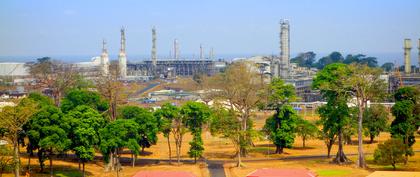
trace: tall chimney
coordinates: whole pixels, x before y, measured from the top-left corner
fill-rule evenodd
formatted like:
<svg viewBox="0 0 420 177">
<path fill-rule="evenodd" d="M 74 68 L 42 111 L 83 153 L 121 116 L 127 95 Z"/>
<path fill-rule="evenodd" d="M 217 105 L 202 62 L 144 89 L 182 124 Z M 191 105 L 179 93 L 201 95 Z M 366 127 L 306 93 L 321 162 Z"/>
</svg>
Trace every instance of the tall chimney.
<svg viewBox="0 0 420 177">
<path fill-rule="evenodd" d="M 204 53 L 202 44 L 200 44 L 200 60 L 203 60 L 204 58 Z"/>
<path fill-rule="evenodd" d="M 153 66 L 156 67 L 157 63 L 156 45 L 156 30 L 155 26 L 153 26 L 152 31 L 152 46 L 151 57 Z"/>
<path fill-rule="evenodd" d="M 418 60 L 419 70 L 419 74 L 420 72 L 420 37 L 418 40 Z"/>
<path fill-rule="evenodd" d="M 405 70 L 405 74 L 410 74 L 411 72 L 411 60 L 410 56 L 411 48 L 411 40 L 409 39 L 405 39 L 404 42 L 404 60 Z"/>
<path fill-rule="evenodd" d="M 174 50 L 173 48 L 174 52 L 174 58 L 177 59 L 179 58 L 179 46 L 178 41 L 176 38 L 174 41 L 174 47 L 173 45 Z"/>
<path fill-rule="evenodd" d="M 281 20 L 280 25 L 280 74 L 280 78 L 284 78 L 282 79 L 288 78 L 289 74 L 289 70 L 290 60 L 289 62 L 290 56 L 290 30 L 289 21 L 287 20 Z"/>
<path fill-rule="evenodd" d="M 123 26 L 120 31 L 121 33 L 121 39 L 120 44 L 121 46 L 120 51 L 118 57 L 120 73 L 119 72 L 120 77 L 124 79 L 127 75 L 127 65 L 126 48 L 126 42 L 125 33 L 125 29 Z"/>
</svg>

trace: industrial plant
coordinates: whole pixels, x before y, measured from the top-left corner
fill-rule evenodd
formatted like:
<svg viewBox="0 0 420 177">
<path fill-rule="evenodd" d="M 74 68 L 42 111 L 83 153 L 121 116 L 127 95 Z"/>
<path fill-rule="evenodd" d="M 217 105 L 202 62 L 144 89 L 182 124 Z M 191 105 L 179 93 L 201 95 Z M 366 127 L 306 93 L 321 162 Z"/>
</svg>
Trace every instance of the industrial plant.
<svg viewBox="0 0 420 177">
<path fill-rule="evenodd" d="M 159 78 L 167 79 L 179 77 L 186 77 L 203 74 L 210 76 L 222 71 L 228 66 L 230 62 L 245 61 L 253 63 L 252 67 L 261 74 L 266 82 L 270 82 L 274 78 L 281 78 L 287 83 L 294 86 L 297 94 L 303 101 L 310 102 L 320 100 L 320 94 L 311 88 L 313 78 L 318 70 L 315 68 L 299 67 L 296 63 L 290 63 L 290 24 L 288 19 L 282 19 L 279 24 L 279 56 L 255 56 L 247 58 L 235 58 L 231 61 L 227 61 L 215 58 L 213 48 L 210 48 L 207 57 L 205 55 L 203 44 L 199 45 L 199 58 L 187 58 L 180 55 L 180 43 L 178 39 L 173 39 L 172 53 L 169 57 L 163 58 L 158 58 L 157 51 L 157 30 L 154 25 L 151 30 L 151 38 L 152 44 L 151 49 L 150 58 L 137 62 L 132 62 L 128 59 L 126 51 L 126 31 L 123 26 L 120 30 L 120 47 L 117 60 L 119 71 L 119 78 L 123 81 L 139 81 L 144 82 Z M 404 71 L 400 72 L 399 67 L 395 67 L 394 71 L 388 73 L 382 77 L 388 83 L 388 92 L 392 93 L 401 86 L 420 85 L 420 70 L 412 69 L 411 62 L 411 50 L 412 48 L 411 39 L 404 39 Z M 88 79 L 96 78 L 98 73 L 109 74 L 110 59 L 105 38 L 102 42 L 102 50 L 100 55 L 92 58 L 90 62 L 85 62 L 69 63 L 68 65 L 75 68 L 82 75 Z M 0 76 L 4 78 L 9 78 L 9 83 L 17 85 L 31 81 L 28 69 L 25 63 L 15 63 L 0 63 Z M 418 47 L 418 63 L 420 66 L 420 38 L 417 45 Z"/>
</svg>

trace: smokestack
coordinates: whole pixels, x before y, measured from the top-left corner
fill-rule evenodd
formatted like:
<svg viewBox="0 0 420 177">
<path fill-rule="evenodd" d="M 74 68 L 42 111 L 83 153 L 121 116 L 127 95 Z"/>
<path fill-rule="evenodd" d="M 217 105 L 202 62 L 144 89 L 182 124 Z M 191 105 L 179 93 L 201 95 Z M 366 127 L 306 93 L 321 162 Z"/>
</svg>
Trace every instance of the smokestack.
<svg viewBox="0 0 420 177">
<path fill-rule="evenodd" d="M 213 60 L 214 56 L 214 52 L 213 47 L 212 47 L 209 52 L 209 59 L 212 60 Z"/>
<path fill-rule="evenodd" d="M 280 25 L 280 74 L 280 78 L 282 78 L 284 79 L 288 77 L 289 72 L 289 68 L 290 48 L 290 30 L 289 21 L 287 20 L 281 20 Z"/>
<path fill-rule="evenodd" d="M 420 37 L 418 40 L 418 60 L 419 70 L 419 74 L 420 72 Z"/>
<path fill-rule="evenodd" d="M 179 58 L 179 46 L 178 41 L 176 38 L 174 41 L 174 47 L 173 45 L 174 49 L 173 48 L 174 51 L 174 58 L 177 59 Z"/>
<path fill-rule="evenodd" d="M 152 32 L 152 49 L 151 53 L 152 63 L 155 68 L 157 64 L 156 44 L 156 29 L 153 25 Z"/>
<path fill-rule="evenodd" d="M 202 44 L 200 44 L 200 58 L 201 60 L 204 59 L 204 56 Z"/>
<path fill-rule="evenodd" d="M 411 48 L 411 40 L 409 39 L 405 39 L 404 42 L 404 60 L 405 70 L 405 74 L 410 74 L 411 72 L 411 60 L 410 56 Z"/>
<path fill-rule="evenodd" d="M 120 73 L 119 73 L 121 78 L 125 78 L 127 75 L 127 61 L 125 48 L 126 48 L 125 28 L 123 26 L 120 31 L 121 35 L 121 39 L 120 43 L 121 45 L 120 52 L 118 57 L 119 63 Z"/>
</svg>

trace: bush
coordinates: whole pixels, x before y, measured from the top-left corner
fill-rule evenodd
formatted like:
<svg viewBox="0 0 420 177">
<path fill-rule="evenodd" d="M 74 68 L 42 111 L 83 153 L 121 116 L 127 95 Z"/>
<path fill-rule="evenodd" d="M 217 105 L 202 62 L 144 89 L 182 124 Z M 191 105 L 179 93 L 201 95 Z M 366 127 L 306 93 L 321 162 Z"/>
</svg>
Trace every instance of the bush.
<svg viewBox="0 0 420 177">
<path fill-rule="evenodd" d="M 406 151 L 407 147 L 408 146 L 404 144 L 402 140 L 393 138 L 388 140 L 383 143 L 379 144 L 377 148 L 374 153 L 374 159 L 376 163 L 389 165 L 388 164 L 392 165 L 394 170 L 396 169 L 396 163 L 400 163 L 405 161 L 404 155 Z"/>
<path fill-rule="evenodd" d="M 13 155 L 11 150 L 5 145 L 0 145 L 0 176 L 2 176 L 3 172 L 11 170 L 13 163 L 12 155 Z"/>
</svg>

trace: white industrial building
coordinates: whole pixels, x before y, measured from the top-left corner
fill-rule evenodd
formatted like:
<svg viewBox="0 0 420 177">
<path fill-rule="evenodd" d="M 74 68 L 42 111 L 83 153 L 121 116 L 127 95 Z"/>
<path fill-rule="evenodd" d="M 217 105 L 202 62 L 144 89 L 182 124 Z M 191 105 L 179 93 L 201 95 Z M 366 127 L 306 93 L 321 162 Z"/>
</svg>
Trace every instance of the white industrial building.
<svg viewBox="0 0 420 177">
<path fill-rule="evenodd" d="M 4 76 L 21 77 L 27 76 L 29 75 L 29 71 L 27 67 L 26 68 L 25 63 L 11 62 L 2 62 L 4 63 L 0 63 L 0 76 Z"/>
</svg>

